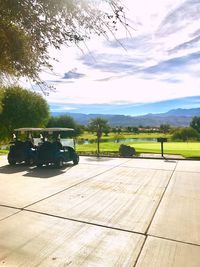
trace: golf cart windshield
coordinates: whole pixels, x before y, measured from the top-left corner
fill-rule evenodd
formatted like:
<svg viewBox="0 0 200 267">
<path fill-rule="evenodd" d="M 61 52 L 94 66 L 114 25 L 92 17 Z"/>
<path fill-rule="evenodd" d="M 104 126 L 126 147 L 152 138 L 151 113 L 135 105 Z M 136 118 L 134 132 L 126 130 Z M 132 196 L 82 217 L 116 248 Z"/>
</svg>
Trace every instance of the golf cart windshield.
<svg viewBox="0 0 200 267">
<path fill-rule="evenodd" d="M 60 141 L 63 147 L 70 147 L 75 148 L 74 141 L 75 140 L 68 138 L 70 139 L 67 139 L 61 138 Z"/>
</svg>

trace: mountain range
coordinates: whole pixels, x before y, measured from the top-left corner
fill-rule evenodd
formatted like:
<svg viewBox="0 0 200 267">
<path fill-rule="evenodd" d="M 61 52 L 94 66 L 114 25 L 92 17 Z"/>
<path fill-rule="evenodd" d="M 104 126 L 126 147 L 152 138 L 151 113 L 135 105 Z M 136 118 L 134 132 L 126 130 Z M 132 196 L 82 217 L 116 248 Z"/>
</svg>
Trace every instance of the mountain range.
<svg viewBox="0 0 200 267">
<path fill-rule="evenodd" d="M 200 108 L 185 109 L 179 108 L 177 109 L 172 109 L 165 113 L 151 114 L 142 115 L 138 116 L 119 115 L 103 114 L 85 114 L 81 113 L 59 112 L 52 112 L 52 115 L 55 116 L 63 115 L 67 115 L 71 117 L 78 123 L 82 125 L 87 125 L 91 119 L 98 117 L 104 118 L 104 119 L 108 120 L 110 126 L 115 127 L 119 126 L 123 127 L 132 126 L 159 126 L 162 124 L 168 124 L 175 127 L 180 126 L 189 126 L 189 125 L 191 121 L 194 116 L 200 116 Z"/>
</svg>

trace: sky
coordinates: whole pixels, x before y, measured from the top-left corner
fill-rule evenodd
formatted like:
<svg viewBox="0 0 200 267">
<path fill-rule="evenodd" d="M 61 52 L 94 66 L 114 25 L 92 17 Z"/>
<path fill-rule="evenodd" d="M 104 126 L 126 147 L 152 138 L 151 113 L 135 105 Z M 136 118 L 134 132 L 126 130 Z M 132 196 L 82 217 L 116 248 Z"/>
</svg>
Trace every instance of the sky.
<svg viewBox="0 0 200 267">
<path fill-rule="evenodd" d="M 46 98 L 53 112 L 66 112 L 138 115 L 165 112 L 174 108 L 191 108 L 200 107 L 200 81 L 199 77 L 200 67 L 200 0 L 139 0 L 122 0 L 125 10 L 128 23 L 131 27 L 128 31 L 120 25 L 115 37 L 110 36 L 108 41 L 103 37 L 94 37 L 79 49 L 75 46 L 64 47 L 59 51 L 51 50 L 52 56 L 57 58 L 59 62 L 54 62 L 54 73 L 44 72 L 41 77 L 56 88 L 55 92 L 50 93 Z"/>
</svg>

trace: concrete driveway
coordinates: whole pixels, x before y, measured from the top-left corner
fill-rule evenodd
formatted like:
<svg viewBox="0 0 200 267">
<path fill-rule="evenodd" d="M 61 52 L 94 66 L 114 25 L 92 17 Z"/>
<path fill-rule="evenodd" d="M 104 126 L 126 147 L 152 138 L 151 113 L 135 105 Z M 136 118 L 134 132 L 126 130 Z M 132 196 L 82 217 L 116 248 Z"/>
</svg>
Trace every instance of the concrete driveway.
<svg viewBox="0 0 200 267">
<path fill-rule="evenodd" d="M 58 170 L 51 167 L 44 167 L 40 169 L 21 165 L 9 166 L 5 157 L 0 157 L 0 266 L 14 267 L 19 266 L 88 266 L 92 267 L 129 266 L 190 266 L 200 267 L 200 161 L 149 159 L 132 159 L 110 158 L 80 157 L 80 164 L 75 166 L 68 164 L 62 169 Z"/>
</svg>

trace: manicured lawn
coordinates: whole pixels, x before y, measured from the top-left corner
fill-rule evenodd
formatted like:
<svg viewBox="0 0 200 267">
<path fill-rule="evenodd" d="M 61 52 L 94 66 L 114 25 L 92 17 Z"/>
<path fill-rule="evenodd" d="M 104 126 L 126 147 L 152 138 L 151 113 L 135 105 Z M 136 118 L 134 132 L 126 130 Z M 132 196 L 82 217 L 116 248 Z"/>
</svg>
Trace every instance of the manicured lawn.
<svg viewBox="0 0 200 267">
<path fill-rule="evenodd" d="M 164 144 L 164 154 L 172 154 L 181 155 L 185 157 L 200 157 L 200 142 L 172 142 L 169 140 L 171 136 L 168 134 L 165 135 L 161 133 L 141 133 L 137 134 L 127 133 L 121 133 L 123 137 L 127 139 L 130 138 L 156 138 L 163 137 L 168 138 L 168 142 Z M 137 153 L 160 153 L 161 151 L 160 143 L 154 142 L 133 142 L 129 143 L 125 142 L 123 144 L 129 145 L 135 148 Z M 116 143 L 109 140 L 114 139 L 115 133 L 109 133 L 108 137 L 104 135 L 102 137 L 102 141 L 100 144 L 100 151 L 104 153 L 105 152 L 113 152 L 118 153 L 120 144 L 124 142 Z M 96 153 L 97 149 L 97 143 L 91 144 L 77 144 L 77 148 L 78 152 L 89 153 L 89 152 Z M 88 132 L 84 132 L 78 139 L 96 140 L 96 135 Z"/>
<path fill-rule="evenodd" d="M 185 157 L 200 157 L 200 142 L 166 142 L 168 143 L 164 143 L 164 153 L 167 154 L 172 154 L 181 155 Z M 135 148 L 137 153 L 160 153 L 161 149 L 160 148 L 160 143 L 155 142 L 137 142 L 133 143 L 125 143 Z M 120 143 L 108 142 L 104 142 L 100 143 L 100 151 L 105 152 L 107 151 L 112 152 L 118 152 L 119 150 Z M 91 152 L 95 153 L 97 149 L 97 144 L 95 143 L 93 144 L 77 144 L 77 151 L 80 152 Z"/>
<path fill-rule="evenodd" d="M 174 154 L 181 155 L 185 157 L 200 157 L 200 142 L 166 142 L 168 143 L 164 143 L 164 153 L 167 154 Z M 130 145 L 134 147 L 135 147 L 136 151 L 142 153 L 140 152 L 155 153 L 160 153 L 161 149 L 160 147 L 160 143 L 135 143 L 134 145 L 132 144 L 128 144 Z"/>
<path fill-rule="evenodd" d="M 8 154 L 8 150 L 0 150 L 0 155 L 4 155 Z"/>
<path fill-rule="evenodd" d="M 162 137 L 169 138 L 172 136 L 168 134 L 156 133 L 141 133 L 137 134 L 129 133 L 121 133 L 121 135 L 125 138 L 157 138 Z M 78 137 L 78 140 L 84 139 L 91 140 L 95 140 L 97 138 L 95 132 L 94 134 L 86 132 L 83 133 L 83 134 Z M 114 138 L 117 133 L 109 133 L 108 136 L 102 135 L 102 140 L 105 140 L 114 139 Z"/>
</svg>

